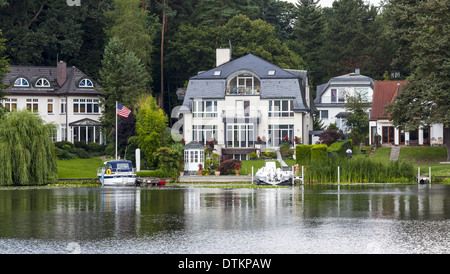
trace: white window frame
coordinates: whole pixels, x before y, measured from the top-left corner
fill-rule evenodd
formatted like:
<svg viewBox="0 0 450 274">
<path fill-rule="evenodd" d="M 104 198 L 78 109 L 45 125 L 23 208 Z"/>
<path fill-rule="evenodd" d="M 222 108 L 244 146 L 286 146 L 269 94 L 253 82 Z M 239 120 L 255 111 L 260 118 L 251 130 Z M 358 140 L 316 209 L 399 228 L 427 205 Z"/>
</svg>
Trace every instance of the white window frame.
<svg viewBox="0 0 450 274">
<path fill-rule="evenodd" d="M 65 98 L 61 98 L 60 103 L 60 114 L 66 114 L 67 108 L 67 100 Z"/>
<path fill-rule="evenodd" d="M 20 77 L 16 79 L 14 83 L 14 87 L 28 87 L 30 86 L 29 82 L 26 78 L 22 77 Z"/>
<path fill-rule="evenodd" d="M 294 115 L 293 104 L 293 100 L 291 99 L 289 100 L 270 100 L 269 103 L 269 112 L 268 117 L 293 117 Z M 278 104 L 278 106 L 276 106 L 276 101 Z"/>
<path fill-rule="evenodd" d="M 329 110 L 320 110 L 320 114 L 319 115 L 320 119 L 329 119 Z M 321 114 L 324 112 L 326 112 L 327 116 L 326 114 L 326 117 L 322 117 L 325 116 Z"/>
<path fill-rule="evenodd" d="M 10 112 L 17 110 L 17 98 L 5 98 L 2 103 L 5 109 L 6 109 Z"/>
<path fill-rule="evenodd" d="M 99 101 L 99 99 L 85 98 L 76 98 L 78 99 L 73 99 L 73 113 L 76 114 L 100 114 Z M 81 107 L 83 104 L 84 108 Z M 90 108 L 90 111 L 87 110 Z"/>
<path fill-rule="evenodd" d="M 88 79 L 89 78 L 85 78 L 80 81 L 78 86 L 81 88 L 90 88 L 94 87 L 92 80 Z"/>
<path fill-rule="evenodd" d="M 256 130 L 254 124 L 227 124 L 226 133 L 227 140 L 226 143 L 226 147 L 230 148 L 235 147 L 245 148 L 250 147 L 254 147 Z"/>
<path fill-rule="evenodd" d="M 345 89 L 336 88 L 332 88 L 331 90 L 330 88 L 330 102 L 333 103 L 346 103 L 346 100 Z M 333 90 L 337 91 L 335 96 L 333 96 Z M 335 99 L 333 102 L 333 97 L 335 97 Z"/>
<path fill-rule="evenodd" d="M 195 118 L 199 117 L 200 118 L 206 117 L 207 118 L 213 118 L 218 116 L 217 105 L 217 101 L 211 100 L 194 100 L 193 103 L 192 107 L 193 111 L 193 117 Z"/>
<path fill-rule="evenodd" d="M 192 132 L 193 140 L 197 141 L 202 144 L 206 144 L 206 142 L 211 140 L 212 139 L 218 140 L 217 139 L 217 134 L 218 130 L 217 129 L 217 125 L 194 125 L 192 126 L 193 134 Z"/>
<path fill-rule="evenodd" d="M 54 114 L 54 100 L 52 99 L 47 99 L 47 114 Z"/>
<path fill-rule="evenodd" d="M 39 99 L 35 98 L 27 98 L 26 101 L 26 108 L 31 111 L 36 113 L 39 112 Z M 35 108 L 36 106 L 36 110 Z"/>
<path fill-rule="evenodd" d="M 286 135 L 281 132 L 287 131 L 289 139 L 291 143 L 293 142 L 294 134 L 294 125 L 292 124 L 271 124 L 268 126 L 269 140 L 269 147 L 279 147 L 282 143 L 283 140 Z"/>
<path fill-rule="evenodd" d="M 44 88 L 50 87 L 50 82 L 45 78 L 40 78 L 36 81 L 35 86 L 35 87 Z"/>
</svg>

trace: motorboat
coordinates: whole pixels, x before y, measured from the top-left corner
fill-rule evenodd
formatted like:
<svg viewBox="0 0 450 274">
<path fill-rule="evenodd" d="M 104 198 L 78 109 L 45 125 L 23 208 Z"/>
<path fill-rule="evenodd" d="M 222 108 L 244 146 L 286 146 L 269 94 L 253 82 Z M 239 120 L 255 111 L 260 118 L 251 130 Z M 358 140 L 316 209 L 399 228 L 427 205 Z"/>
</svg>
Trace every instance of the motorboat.
<svg viewBox="0 0 450 274">
<path fill-rule="evenodd" d="M 121 160 L 123 161 L 110 161 L 104 162 L 103 166 L 97 170 L 97 174 L 103 186 L 134 186 L 136 182 L 136 174 L 131 161 Z"/>
<path fill-rule="evenodd" d="M 255 176 L 256 178 L 256 183 L 259 185 L 292 185 L 291 175 L 291 171 L 284 171 L 280 168 L 276 168 L 276 162 L 272 161 L 267 161 L 266 163 L 265 161 L 265 166 L 261 168 L 257 171 Z"/>
</svg>

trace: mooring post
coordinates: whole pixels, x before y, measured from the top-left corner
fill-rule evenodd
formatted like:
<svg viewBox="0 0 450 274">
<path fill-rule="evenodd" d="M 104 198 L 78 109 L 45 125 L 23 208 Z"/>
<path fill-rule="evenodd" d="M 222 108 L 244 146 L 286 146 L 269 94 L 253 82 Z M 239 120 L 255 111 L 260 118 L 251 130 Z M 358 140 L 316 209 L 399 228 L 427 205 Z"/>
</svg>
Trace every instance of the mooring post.
<svg viewBox="0 0 450 274">
<path fill-rule="evenodd" d="M 304 166 L 302 166 L 302 176 L 301 181 L 303 185 L 304 183 Z"/>
<path fill-rule="evenodd" d="M 253 186 L 253 174 L 254 170 L 252 165 L 251 179 L 252 184 Z"/>
<path fill-rule="evenodd" d="M 340 184 L 340 166 L 338 166 L 338 184 Z"/>
<path fill-rule="evenodd" d="M 429 167 L 429 184 L 431 184 L 431 167 Z"/>
<path fill-rule="evenodd" d="M 420 167 L 418 167 L 418 172 L 417 183 L 421 182 L 420 181 Z"/>
</svg>

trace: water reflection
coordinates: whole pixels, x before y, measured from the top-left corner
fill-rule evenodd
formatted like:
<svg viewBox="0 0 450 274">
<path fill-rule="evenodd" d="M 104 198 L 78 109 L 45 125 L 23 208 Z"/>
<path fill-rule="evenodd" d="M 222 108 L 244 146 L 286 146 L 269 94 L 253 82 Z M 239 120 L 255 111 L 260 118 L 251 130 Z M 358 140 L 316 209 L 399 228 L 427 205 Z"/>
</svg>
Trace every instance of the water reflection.
<svg viewBox="0 0 450 274">
<path fill-rule="evenodd" d="M 397 253 L 410 252 L 450 253 L 450 235 L 448 231 L 450 212 L 450 186 L 444 185 L 308 185 L 299 187 L 278 189 L 218 189 L 185 187 L 181 188 L 117 188 L 0 190 L 0 253 L 28 253 L 32 244 L 37 252 L 63 253 L 67 251 L 63 247 L 72 242 L 82 243 L 80 251 L 96 253 L 155 253 L 159 252 L 172 253 L 196 252 L 209 253 L 282 253 L 286 252 L 311 253 Z"/>
</svg>

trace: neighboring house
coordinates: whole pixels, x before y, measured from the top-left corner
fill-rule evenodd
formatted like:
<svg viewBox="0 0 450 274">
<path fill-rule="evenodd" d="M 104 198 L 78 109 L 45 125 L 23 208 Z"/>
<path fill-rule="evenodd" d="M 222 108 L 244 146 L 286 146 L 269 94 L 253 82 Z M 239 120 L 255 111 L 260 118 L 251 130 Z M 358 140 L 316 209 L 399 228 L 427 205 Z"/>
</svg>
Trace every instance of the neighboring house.
<svg viewBox="0 0 450 274">
<path fill-rule="evenodd" d="M 394 127 L 390 117 L 389 113 L 385 113 L 385 106 L 389 103 L 393 102 L 398 93 L 408 82 L 406 81 L 375 81 L 371 118 L 369 121 L 370 127 L 369 131 L 370 136 L 369 141 L 370 145 L 375 144 L 376 142 L 376 136 L 379 135 L 381 144 L 386 145 L 388 144 L 393 145 L 443 145 L 443 124 L 434 124 L 428 127 L 418 129 L 411 131 L 406 131 L 400 127 Z"/>
<path fill-rule="evenodd" d="M 46 123 L 53 123 L 57 127 L 51 138 L 55 141 L 68 141 L 72 142 L 79 141 L 87 143 L 103 143 L 102 127 L 99 121 L 101 114 L 100 102 L 99 98 L 100 94 L 95 88 L 102 88 L 91 78 L 75 67 L 67 67 L 66 62 L 58 62 L 56 67 L 44 66 L 9 66 L 10 71 L 4 79 L 4 83 L 12 86 L 6 90 L 6 99 L 2 100 L 3 105 L 7 110 L 12 111 L 25 108 L 31 111 L 39 114 Z"/>
<path fill-rule="evenodd" d="M 346 96 L 355 96 L 355 93 L 361 93 L 368 102 L 372 102 L 373 90 L 374 83 L 373 79 L 367 76 L 361 75 L 359 69 L 356 69 L 355 72 L 332 78 L 325 84 L 318 85 L 316 95 L 314 102 L 319 112 L 319 116 L 322 120 L 325 128 L 331 124 L 335 123 L 339 129 L 346 133 L 347 133 L 346 118 L 350 113 L 345 110 L 345 105 L 347 101 Z"/>
<path fill-rule="evenodd" d="M 293 70 L 283 69 L 252 54 L 230 61 L 230 49 L 217 49 L 217 67 L 199 74 L 190 78 L 184 97 L 183 105 L 180 110 L 183 135 L 186 144 L 194 140 L 206 145 L 209 141 L 214 140 L 214 148 L 219 154 L 242 160 L 247 159 L 249 154 L 253 152 L 258 153 L 269 148 L 278 148 L 284 140 L 293 146 L 296 138 L 304 143 L 310 143 L 309 132 L 313 126 L 312 114 L 315 110 L 310 92 L 308 74 L 305 70 Z M 182 96 L 183 92 L 178 93 Z"/>
</svg>

